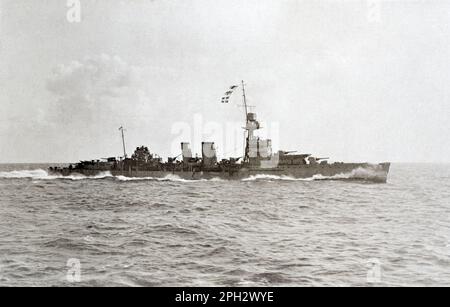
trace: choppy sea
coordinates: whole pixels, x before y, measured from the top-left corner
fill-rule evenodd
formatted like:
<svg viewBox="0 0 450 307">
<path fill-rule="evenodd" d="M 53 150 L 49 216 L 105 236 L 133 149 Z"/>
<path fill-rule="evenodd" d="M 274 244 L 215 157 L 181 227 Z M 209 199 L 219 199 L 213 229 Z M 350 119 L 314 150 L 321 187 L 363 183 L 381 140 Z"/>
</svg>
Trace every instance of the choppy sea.
<svg viewBox="0 0 450 307">
<path fill-rule="evenodd" d="M 450 286 L 450 164 L 393 164 L 386 185 L 362 181 L 311 179 L 305 180 L 271 177 L 255 177 L 239 181 L 186 181 L 173 176 L 162 179 L 131 179 L 104 174 L 96 177 L 63 177 L 49 176 L 46 171 L 48 165 L 0 164 L 0 286 L 314 286 Z"/>
</svg>

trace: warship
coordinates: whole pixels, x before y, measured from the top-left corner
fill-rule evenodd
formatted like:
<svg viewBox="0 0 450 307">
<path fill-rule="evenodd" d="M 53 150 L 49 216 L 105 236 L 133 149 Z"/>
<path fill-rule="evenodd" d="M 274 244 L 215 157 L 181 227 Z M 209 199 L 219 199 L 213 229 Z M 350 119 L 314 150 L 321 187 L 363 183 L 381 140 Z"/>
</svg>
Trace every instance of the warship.
<svg viewBox="0 0 450 307">
<path fill-rule="evenodd" d="M 118 158 L 114 157 L 71 164 L 67 167 L 49 167 L 49 174 L 66 176 L 73 175 L 95 176 L 105 173 L 115 176 L 157 178 L 163 178 L 174 175 L 182 179 L 196 180 L 205 179 L 244 179 L 248 178 L 331 179 L 361 180 L 386 183 L 391 163 L 350 163 L 338 162 L 330 163 L 328 158 L 315 157 L 311 154 L 301 154 L 294 151 L 282 151 L 272 152 L 272 140 L 259 138 L 254 133 L 261 128 L 255 112 L 249 112 L 246 95 L 245 85 L 243 80 L 240 85 L 231 86 L 222 99 L 222 103 L 228 103 L 231 95 L 238 86 L 242 88 L 243 107 L 245 112 L 244 145 L 243 156 L 218 160 L 214 142 L 202 142 L 202 147 L 201 157 L 193 156 L 190 143 L 181 142 L 180 155 L 176 157 L 169 157 L 165 162 L 160 156 L 153 153 L 145 146 L 137 147 L 130 158 L 126 152 L 124 132 L 123 127 L 119 128 L 121 133 L 123 149 L 123 156 Z"/>
</svg>

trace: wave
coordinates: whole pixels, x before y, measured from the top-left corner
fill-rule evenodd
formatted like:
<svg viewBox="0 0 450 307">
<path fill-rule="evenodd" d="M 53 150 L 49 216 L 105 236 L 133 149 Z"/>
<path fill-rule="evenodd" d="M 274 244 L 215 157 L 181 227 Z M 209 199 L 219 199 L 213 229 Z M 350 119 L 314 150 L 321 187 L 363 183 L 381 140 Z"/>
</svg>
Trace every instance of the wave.
<svg viewBox="0 0 450 307">
<path fill-rule="evenodd" d="M 280 176 L 278 175 L 258 174 L 256 175 L 252 175 L 246 178 L 242 179 L 242 181 L 256 181 L 260 180 L 263 181 L 265 180 L 270 181 L 274 180 L 287 181 L 310 181 L 314 179 L 312 178 L 296 178 L 284 175 Z"/>
<path fill-rule="evenodd" d="M 220 179 L 216 178 L 208 180 L 206 179 L 192 180 L 194 179 L 188 180 L 190 179 L 184 179 L 176 175 L 172 174 L 161 177 L 129 177 L 118 175 L 120 176 L 115 176 L 116 179 L 120 181 L 158 181 L 165 182 L 163 181 L 180 182 L 200 182 L 211 181 L 222 180 Z"/>
<path fill-rule="evenodd" d="M 227 181 L 224 179 L 216 177 L 209 179 L 186 179 L 182 178 L 177 175 L 173 174 L 170 174 L 163 177 L 129 177 L 118 175 L 120 176 L 115 176 L 114 178 L 120 181 L 149 181 L 147 180 L 154 181 L 158 181 L 162 182 L 166 181 L 175 182 L 182 182 L 186 183 L 193 182 L 197 183 L 200 182 L 218 182 Z"/>
<path fill-rule="evenodd" d="M 39 169 L 37 170 L 28 170 L 16 171 L 4 172 L 0 172 L 0 178 L 13 179 L 27 178 L 40 179 L 45 178 L 49 176 L 47 172 L 43 170 Z"/>
<path fill-rule="evenodd" d="M 23 179 L 46 180 L 50 180 L 61 179 L 72 180 L 77 181 L 75 180 L 97 179 L 103 179 L 113 177 L 110 172 L 104 172 L 94 176 L 76 175 L 65 176 L 59 175 L 50 175 L 47 171 L 40 169 L 35 170 L 25 170 L 5 172 L 0 172 L 0 179 Z"/>
<path fill-rule="evenodd" d="M 75 174 L 67 176 L 59 175 L 50 175 L 47 171 L 40 169 L 35 170 L 25 170 L 4 172 L 0 172 L 0 179 L 22 179 L 45 180 L 74 180 L 72 181 L 85 180 L 102 179 L 111 178 L 117 180 L 126 182 L 129 181 L 158 181 L 165 182 L 163 181 L 180 182 L 203 182 L 212 181 L 210 182 L 225 181 L 219 178 L 205 179 L 194 180 L 184 179 L 176 175 L 172 174 L 167 175 L 163 177 L 129 177 L 118 175 L 120 176 L 114 176 L 109 172 L 103 172 L 97 175 L 93 176 L 87 176 L 80 174 Z"/>
<path fill-rule="evenodd" d="M 126 182 L 133 181 L 156 181 L 163 182 L 167 181 L 172 182 L 180 182 L 184 183 L 195 182 L 216 182 L 227 181 L 224 179 L 219 178 L 203 179 L 184 179 L 174 174 L 170 174 L 163 177 L 138 177 L 114 176 L 109 172 L 104 172 L 94 176 L 87 176 L 79 174 L 74 174 L 69 176 L 57 175 L 50 175 L 47 171 L 40 169 L 35 170 L 25 170 L 5 172 L 0 172 L 0 179 L 22 179 L 45 180 L 74 180 L 72 181 L 85 180 L 102 179 L 111 178 L 115 180 Z M 384 174 L 374 169 L 360 167 L 348 173 L 342 173 L 331 176 L 326 176 L 319 174 L 317 174 L 307 178 L 297 178 L 286 175 L 279 175 L 259 174 L 250 176 L 240 180 L 245 182 L 248 181 L 306 181 L 329 180 L 335 180 L 356 179 L 369 180 L 382 177 Z"/>
<path fill-rule="evenodd" d="M 271 175 L 263 174 L 253 175 L 247 178 L 242 179 L 242 181 L 297 181 L 307 181 L 330 180 L 339 180 L 354 179 L 367 180 L 376 179 L 382 177 L 384 173 L 372 169 L 360 167 L 351 171 L 347 173 L 342 173 L 330 176 L 327 176 L 320 174 L 313 175 L 312 177 L 302 178 L 296 178 L 291 176 L 283 175 Z"/>
</svg>

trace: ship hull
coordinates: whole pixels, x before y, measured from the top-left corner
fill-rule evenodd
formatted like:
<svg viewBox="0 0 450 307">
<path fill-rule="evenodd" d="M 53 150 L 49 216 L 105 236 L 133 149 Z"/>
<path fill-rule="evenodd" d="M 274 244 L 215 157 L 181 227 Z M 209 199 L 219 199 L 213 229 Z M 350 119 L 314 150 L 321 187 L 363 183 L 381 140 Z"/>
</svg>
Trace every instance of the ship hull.
<svg viewBox="0 0 450 307">
<path fill-rule="evenodd" d="M 294 165 L 286 167 L 265 168 L 257 167 L 243 167 L 237 170 L 231 171 L 182 171 L 178 170 L 174 171 L 159 171 L 161 170 L 149 171 L 136 170 L 80 169 L 76 170 L 64 169 L 57 170 L 51 172 L 64 176 L 74 175 L 95 176 L 107 172 L 114 176 L 119 176 L 143 178 L 163 178 L 169 176 L 176 176 L 182 179 L 192 180 L 213 179 L 238 180 L 261 176 L 268 176 L 269 178 L 273 176 L 296 179 L 302 179 L 311 178 L 320 179 L 351 180 L 363 180 L 384 183 L 386 183 L 390 167 L 390 163 L 373 164 L 361 163 L 335 163 L 333 164 L 301 165 Z"/>
</svg>

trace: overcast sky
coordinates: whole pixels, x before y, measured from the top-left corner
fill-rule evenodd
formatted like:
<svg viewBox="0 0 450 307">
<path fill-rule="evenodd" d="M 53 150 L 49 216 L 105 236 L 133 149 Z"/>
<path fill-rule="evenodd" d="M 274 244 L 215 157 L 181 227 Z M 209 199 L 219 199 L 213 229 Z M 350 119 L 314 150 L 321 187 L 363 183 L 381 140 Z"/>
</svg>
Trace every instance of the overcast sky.
<svg viewBox="0 0 450 307">
<path fill-rule="evenodd" d="M 242 113 L 240 95 L 236 92 L 228 105 L 220 103 L 221 94 L 242 79 L 246 81 L 249 100 L 277 147 L 345 161 L 450 162 L 449 114 L 450 68 L 450 1 L 317 1 L 249 0 L 129 0 L 81 0 L 81 20 L 73 23 L 66 0 L 0 0 L 0 162 L 66 162 L 120 155 L 122 150 L 118 127 L 126 127 L 127 146 L 149 145 L 150 149 L 164 156 L 177 154 L 179 140 L 191 142 L 195 151 L 200 152 L 200 141 L 216 141 L 221 154 L 237 156 L 242 153 L 242 140 L 226 143 L 230 133 L 211 133 L 211 130 L 234 128 L 235 134 L 241 137 Z M 180 132 L 182 127 L 190 127 L 191 131 Z"/>
</svg>

